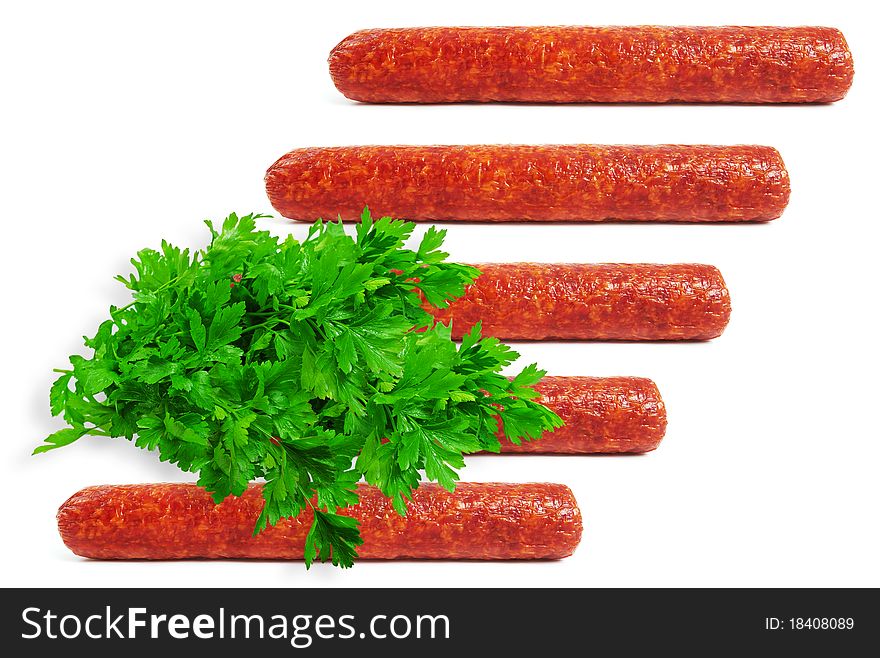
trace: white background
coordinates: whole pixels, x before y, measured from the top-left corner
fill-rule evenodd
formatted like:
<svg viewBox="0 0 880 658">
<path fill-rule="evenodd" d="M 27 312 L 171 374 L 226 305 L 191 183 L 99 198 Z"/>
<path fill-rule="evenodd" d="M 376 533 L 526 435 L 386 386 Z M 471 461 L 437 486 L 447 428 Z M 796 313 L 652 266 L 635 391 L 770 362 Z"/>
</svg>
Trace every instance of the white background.
<svg viewBox="0 0 880 658">
<path fill-rule="evenodd" d="M 878 586 L 878 504 L 877 181 L 878 52 L 876 26 L 863 2 L 479 2 L 142 2 L 5 2 L 0 16 L 2 255 L 2 520 L 2 585 L 209 586 Z M 733 320 L 723 337 L 704 344 L 521 344 L 522 357 L 560 375 L 643 375 L 656 380 L 669 408 L 669 431 L 658 452 L 640 457 L 484 457 L 471 459 L 463 478 L 479 481 L 559 481 L 571 485 L 582 507 L 586 532 L 574 557 L 547 563 L 360 563 L 349 571 L 279 562 L 99 563 L 78 559 L 63 546 L 55 528 L 54 511 L 72 492 L 91 484 L 181 480 L 187 477 L 123 440 L 87 438 L 63 450 L 32 458 L 31 449 L 61 423 L 49 416 L 47 394 L 53 372 L 125 295 L 112 276 L 127 270 L 129 256 L 163 239 L 197 248 L 207 241 L 203 218 L 219 219 L 231 211 L 271 211 L 263 189 L 263 172 L 279 155 L 296 146 L 372 143 L 757 143 L 778 146 L 790 170 L 793 193 L 784 217 L 767 225 L 717 226 L 660 225 L 450 226 L 447 245 L 460 261 L 703 262 L 718 265 L 730 286 Z M 358 106 L 337 93 L 327 73 L 326 54 L 345 35 L 360 28 L 446 24 L 818 24 L 842 28 L 854 53 L 856 79 L 849 97 L 835 105 L 771 107 L 675 106 Z M 303 227 L 279 220 L 265 222 L 274 232 L 303 234 Z"/>
</svg>

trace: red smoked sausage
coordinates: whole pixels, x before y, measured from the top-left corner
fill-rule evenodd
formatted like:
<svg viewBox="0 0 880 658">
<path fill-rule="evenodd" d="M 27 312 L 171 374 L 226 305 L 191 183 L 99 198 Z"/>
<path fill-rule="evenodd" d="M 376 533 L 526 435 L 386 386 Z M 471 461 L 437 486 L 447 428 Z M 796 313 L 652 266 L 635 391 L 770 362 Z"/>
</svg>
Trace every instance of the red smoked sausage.
<svg viewBox="0 0 880 658">
<path fill-rule="evenodd" d="M 422 484 L 413 494 L 406 517 L 399 516 L 379 489 L 365 485 L 358 486 L 359 504 L 342 512 L 358 519 L 364 544 L 357 551 L 363 559 L 558 559 L 572 554 L 581 538 L 582 524 L 579 508 L 569 487 L 558 484 L 459 483 L 452 494 L 435 484 Z M 88 487 L 76 493 L 58 509 L 58 527 L 64 543 L 79 556 L 100 559 L 145 559 L 166 560 L 196 558 L 302 559 L 311 518 L 307 513 L 295 519 L 285 519 L 253 538 L 253 527 L 263 505 L 260 485 L 251 485 L 241 497 L 230 496 L 218 506 L 202 488 L 191 484 L 144 484 Z"/>
<path fill-rule="evenodd" d="M 439 321 L 452 323 L 452 336 L 458 339 L 478 321 L 482 321 L 483 333 L 504 340 L 703 340 L 719 336 L 728 323 L 731 309 L 728 290 L 718 269 L 710 265 L 690 264 L 661 265 L 649 264 L 560 264 L 510 263 L 506 264 L 476 264 L 482 273 L 459 299 L 445 309 L 425 307 Z"/>
<path fill-rule="evenodd" d="M 566 425 L 554 431 L 546 433 L 538 441 L 524 441 L 518 446 L 507 441 L 499 431 L 503 453 L 585 454 L 590 453 L 644 453 L 655 449 L 663 438 L 667 424 L 666 410 L 658 389 L 652 380 L 636 377 L 544 377 L 534 388 L 541 394 L 537 401 L 547 406 L 561 417 Z"/>
<path fill-rule="evenodd" d="M 269 168 L 264 181 L 270 201 L 280 214 L 295 220 L 357 220 L 367 204 L 375 217 L 390 216 L 417 221 L 596 221 L 617 220 L 711 222 L 720 221 L 766 221 L 779 217 L 788 202 L 790 191 L 788 173 L 777 149 L 764 146 L 723 146 L 469 145 L 465 146 L 364 146 L 297 149 L 283 156 Z"/>
<path fill-rule="evenodd" d="M 350 99 L 377 103 L 510 102 L 576 103 L 677 102 L 774 103 L 830 102 L 844 98 L 853 80 L 853 60 L 841 31 L 826 27 L 664 27 L 656 26 L 600 27 L 448 27 L 363 30 L 350 35 L 335 47 L 329 57 L 330 73 L 337 88 Z"/>
</svg>

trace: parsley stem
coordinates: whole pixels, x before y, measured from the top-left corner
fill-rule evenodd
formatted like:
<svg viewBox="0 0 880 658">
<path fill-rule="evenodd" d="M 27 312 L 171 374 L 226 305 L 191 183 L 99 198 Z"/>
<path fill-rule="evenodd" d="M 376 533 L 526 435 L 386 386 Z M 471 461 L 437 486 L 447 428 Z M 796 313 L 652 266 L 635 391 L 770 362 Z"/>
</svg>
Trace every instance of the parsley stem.
<svg viewBox="0 0 880 658">
<path fill-rule="evenodd" d="M 255 330 L 259 328 L 266 328 L 271 329 L 279 323 L 284 322 L 279 319 L 274 322 L 268 321 L 263 323 L 249 326 L 242 329 L 241 333 L 243 334 L 247 332 Z"/>
<path fill-rule="evenodd" d="M 174 284 L 178 281 L 184 276 L 185 272 L 184 272 L 171 279 L 154 290 L 147 292 L 157 293 L 162 291 Z M 139 301 L 136 299 L 124 306 L 116 309 L 117 312 L 124 311 L 135 305 Z"/>
<path fill-rule="evenodd" d="M 306 320 L 306 321 L 310 328 L 317 334 L 326 342 L 328 339 L 323 327 L 311 318 Z"/>
<path fill-rule="evenodd" d="M 270 315 L 268 316 L 277 315 L 278 312 L 274 310 L 270 311 L 250 311 L 246 314 L 251 315 L 263 316 Z M 292 311 L 298 310 L 298 308 L 293 305 L 289 304 L 278 303 L 278 310 L 282 309 Z"/>
</svg>

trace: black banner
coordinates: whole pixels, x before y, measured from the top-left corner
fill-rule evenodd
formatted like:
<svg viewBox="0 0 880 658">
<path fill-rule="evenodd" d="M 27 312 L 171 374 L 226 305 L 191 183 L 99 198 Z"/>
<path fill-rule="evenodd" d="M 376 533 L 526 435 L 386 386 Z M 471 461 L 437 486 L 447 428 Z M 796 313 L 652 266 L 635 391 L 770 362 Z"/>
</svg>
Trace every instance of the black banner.
<svg viewBox="0 0 880 658">
<path fill-rule="evenodd" d="M 135 647 L 161 650 L 164 656 L 190 655 L 203 649 L 213 656 L 240 655 L 249 649 L 283 650 L 295 654 L 341 655 L 349 651 L 385 655 L 448 656 L 450 651 L 471 651 L 488 646 L 515 656 L 581 646 L 585 652 L 611 646 L 616 656 L 639 649 L 694 650 L 711 652 L 723 649 L 845 650 L 872 646 L 877 637 L 880 614 L 876 590 L 633 589 L 625 590 L 577 589 L 99 589 L 7 589 L 3 591 L 2 617 L 3 647 L 44 650 L 86 649 L 89 656 L 119 656 L 119 651 Z"/>
</svg>

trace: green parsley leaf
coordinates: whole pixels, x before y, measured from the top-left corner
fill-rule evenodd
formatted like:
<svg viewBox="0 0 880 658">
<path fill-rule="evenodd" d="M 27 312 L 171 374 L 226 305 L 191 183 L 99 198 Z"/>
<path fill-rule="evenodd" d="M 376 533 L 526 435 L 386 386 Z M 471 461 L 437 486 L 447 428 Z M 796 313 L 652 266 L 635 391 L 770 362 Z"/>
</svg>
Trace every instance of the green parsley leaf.
<svg viewBox="0 0 880 658">
<path fill-rule="evenodd" d="M 350 567 L 357 556 L 356 547 L 363 543 L 358 530 L 358 522 L 352 518 L 336 514 L 321 511 L 316 509 L 314 513 L 314 519 L 305 543 L 305 565 L 310 567 L 316 555 L 321 562 L 330 559 L 335 566 Z"/>
<path fill-rule="evenodd" d="M 79 427 L 81 428 L 64 428 L 53 433 L 44 440 L 45 443 L 35 448 L 32 454 L 37 454 L 68 445 L 74 442 L 89 432 L 87 428 Z"/>
</svg>

